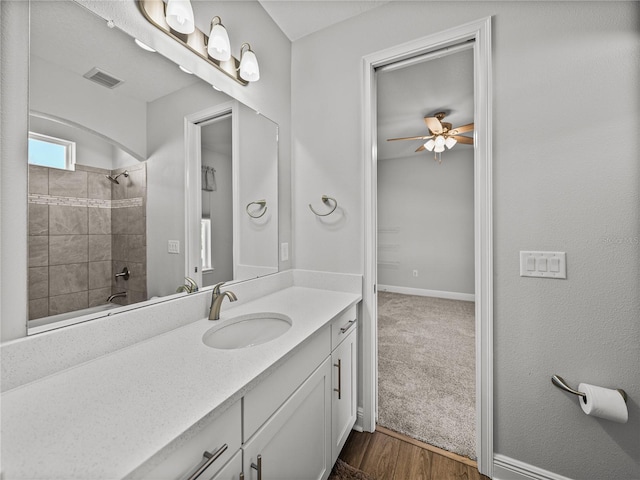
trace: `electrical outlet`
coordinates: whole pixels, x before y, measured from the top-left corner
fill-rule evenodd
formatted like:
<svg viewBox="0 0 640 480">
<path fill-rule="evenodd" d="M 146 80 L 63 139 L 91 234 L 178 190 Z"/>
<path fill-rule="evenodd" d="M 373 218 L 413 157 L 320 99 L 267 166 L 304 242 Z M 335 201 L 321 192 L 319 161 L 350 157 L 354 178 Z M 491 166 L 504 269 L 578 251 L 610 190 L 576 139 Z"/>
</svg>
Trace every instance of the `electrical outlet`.
<svg viewBox="0 0 640 480">
<path fill-rule="evenodd" d="M 288 260 L 289 258 L 289 252 L 288 243 L 284 242 L 282 242 L 280 248 L 280 260 L 284 262 Z"/>
<path fill-rule="evenodd" d="M 413 270 L 413 277 L 418 277 L 418 270 Z"/>
<path fill-rule="evenodd" d="M 180 252 L 180 244 L 179 240 L 168 240 L 168 253 L 175 254 L 179 254 Z"/>
</svg>

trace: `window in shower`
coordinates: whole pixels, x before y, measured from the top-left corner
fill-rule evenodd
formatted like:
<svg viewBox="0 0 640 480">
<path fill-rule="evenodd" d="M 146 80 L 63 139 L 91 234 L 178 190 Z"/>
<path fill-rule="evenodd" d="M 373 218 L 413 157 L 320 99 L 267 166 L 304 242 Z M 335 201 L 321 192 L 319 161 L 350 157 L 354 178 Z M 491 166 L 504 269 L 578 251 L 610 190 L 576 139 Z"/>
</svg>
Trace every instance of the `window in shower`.
<svg viewBox="0 0 640 480">
<path fill-rule="evenodd" d="M 75 170 L 75 142 L 32 132 L 29 132 L 28 147 L 28 164 L 73 171 Z"/>
</svg>

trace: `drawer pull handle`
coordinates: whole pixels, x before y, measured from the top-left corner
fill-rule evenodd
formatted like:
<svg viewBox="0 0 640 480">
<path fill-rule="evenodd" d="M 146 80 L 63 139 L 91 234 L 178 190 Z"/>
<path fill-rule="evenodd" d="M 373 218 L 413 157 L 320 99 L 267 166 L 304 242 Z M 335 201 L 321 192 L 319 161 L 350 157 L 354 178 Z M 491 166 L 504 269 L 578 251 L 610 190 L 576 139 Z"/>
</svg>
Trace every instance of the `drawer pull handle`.
<svg viewBox="0 0 640 480">
<path fill-rule="evenodd" d="M 338 368 L 338 389 L 334 388 L 333 390 L 338 393 L 338 398 L 340 401 L 341 397 L 341 361 L 342 360 L 338 359 L 338 363 L 333 366 Z"/>
<path fill-rule="evenodd" d="M 256 470 L 257 472 L 257 480 L 262 480 L 262 457 L 261 455 L 257 455 L 257 466 L 255 463 L 251 463 L 251 468 Z"/>
<path fill-rule="evenodd" d="M 207 460 L 204 464 L 199 467 L 187 480 L 195 480 L 200 477 L 201 474 L 227 450 L 228 446 L 226 443 L 213 453 L 206 451 L 203 454 L 203 458 Z"/>
<path fill-rule="evenodd" d="M 357 319 L 352 319 L 354 320 L 349 321 L 345 326 L 340 328 L 340 332 L 343 333 L 344 333 L 347 331 L 356 323 Z"/>
</svg>

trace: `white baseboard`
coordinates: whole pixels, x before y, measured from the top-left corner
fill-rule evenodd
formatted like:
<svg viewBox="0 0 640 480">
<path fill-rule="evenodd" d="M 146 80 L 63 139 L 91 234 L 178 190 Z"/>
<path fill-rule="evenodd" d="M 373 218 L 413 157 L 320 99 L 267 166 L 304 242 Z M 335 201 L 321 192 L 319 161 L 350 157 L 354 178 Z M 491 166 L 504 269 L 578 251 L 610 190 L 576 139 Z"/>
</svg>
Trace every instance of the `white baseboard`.
<svg viewBox="0 0 640 480">
<path fill-rule="evenodd" d="M 473 294 L 453 292 L 441 291 L 398 286 L 382 285 L 378 285 L 378 291 L 384 291 L 394 293 L 441 298 L 447 299 L 467 301 L 475 301 L 475 295 Z"/>
<path fill-rule="evenodd" d="M 571 480 L 570 478 L 534 466 L 500 454 L 494 455 L 493 474 L 493 480 Z"/>
</svg>

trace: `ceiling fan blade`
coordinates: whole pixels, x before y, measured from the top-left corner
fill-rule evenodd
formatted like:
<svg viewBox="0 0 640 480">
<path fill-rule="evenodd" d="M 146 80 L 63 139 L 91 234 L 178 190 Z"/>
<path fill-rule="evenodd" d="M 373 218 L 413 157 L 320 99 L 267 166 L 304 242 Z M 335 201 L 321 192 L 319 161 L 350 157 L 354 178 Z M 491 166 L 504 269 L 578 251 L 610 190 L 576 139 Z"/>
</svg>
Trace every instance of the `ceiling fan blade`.
<svg viewBox="0 0 640 480">
<path fill-rule="evenodd" d="M 473 138 L 465 136 L 459 135 L 451 135 L 450 137 L 455 139 L 458 142 L 464 144 L 468 144 L 473 145 Z"/>
<path fill-rule="evenodd" d="M 387 141 L 407 140 L 411 140 L 428 139 L 434 137 L 432 136 L 416 136 L 412 137 L 408 137 L 396 138 L 387 139 Z"/>
<path fill-rule="evenodd" d="M 436 117 L 424 117 L 424 120 L 427 126 L 431 131 L 433 133 L 437 135 L 443 131 L 441 123 Z"/>
<path fill-rule="evenodd" d="M 416 149 L 415 152 L 420 152 L 426 150 L 425 146 L 423 145 L 422 145 Z"/>
<path fill-rule="evenodd" d="M 465 125 L 454 128 L 448 133 L 450 133 L 454 135 L 471 131 L 474 129 L 474 123 L 470 123 L 470 124 Z"/>
</svg>

